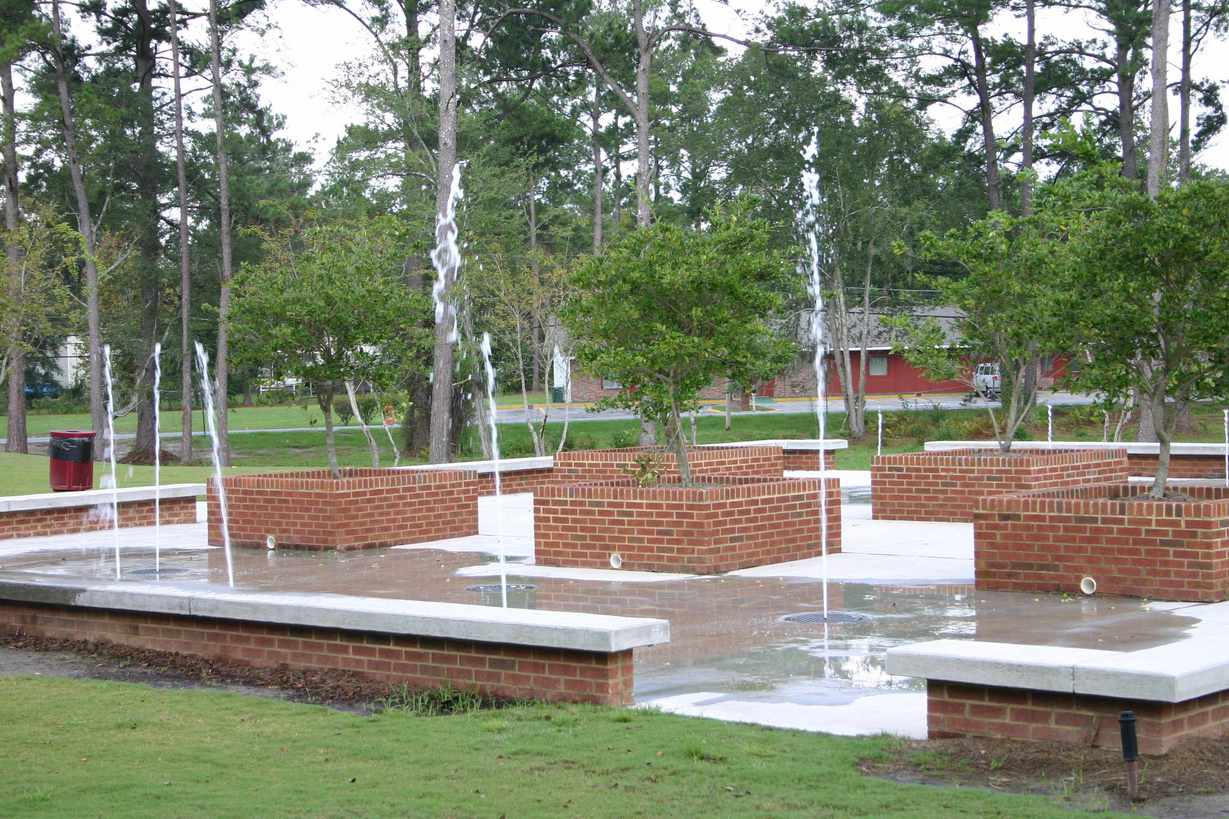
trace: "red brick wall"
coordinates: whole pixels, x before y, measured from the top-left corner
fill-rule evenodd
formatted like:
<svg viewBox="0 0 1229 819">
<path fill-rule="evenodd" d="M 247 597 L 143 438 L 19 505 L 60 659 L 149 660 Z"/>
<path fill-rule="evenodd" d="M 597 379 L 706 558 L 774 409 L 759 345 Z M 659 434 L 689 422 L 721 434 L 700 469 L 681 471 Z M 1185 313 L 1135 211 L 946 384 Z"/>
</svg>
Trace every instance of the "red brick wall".
<svg viewBox="0 0 1229 819">
<path fill-rule="evenodd" d="M 111 518 L 112 508 L 109 501 L 95 506 L 73 507 L 0 513 L 0 539 L 67 534 L 109 529 L 113 526 Z M 160 520 L 166 525 L 192 523 L 196 521 L 196 497 L 165 498 L 160 501 Z M 121 527 L 154 526 L 154 500 L 119 502 L 119 523 Z"/>
<path fill-rule="evenodd" d="M 233 545 L 264 548 L 268 534 L 276 537 L 279 548 L 336 549 L 373 548 L 451 538 L 478 533 L 477 499 L 484 482 L 471 471 L 427 471 L 344 469 L 342 480 L 333 480 L 326 470 L 236 476 L 225 478 L 231 538 Z M 221 544 L 220 516 L 215 489 L 210 482 L 208 498 L 209 543 Z"/>
<path fill-rule="evenodd" d="M 617 388 L 603 388 L 603 379 L 580 371 L 573 368 L 571 375 L 571 398 L 573 402 L 589 403 L 616 396 L 621 391 Z M 714 379 L 711 383 L 700 390 L 698 398 L 708 401 L 725 399 L 728 391 L 728 381 L 724 379 Z"/>
<path fill-rule="evenodd" d="M 501 474 L 501 493 L 508 494 L 535 492 L 540 487 L 553 482 L 554 469 L 548 469 L 523 470 L 512 472 L 505 472 Z M 482 486 L 481 495 L 491 495 L 495 493 L 494 477 L 492 473 L 485 473 L 478 476 Z"/>
<path fill-rule="evenodd" d="M 872 512 L 875 520 L 971 521 L 980 497 L 1028 490 L 1076 486 L 1084 484 L 1126 481 L 1127 465 L 1125 450 L 1101 451 L 1051 451 L 1021 450 L 1004 457 L 993 451 L 968 449 L 943 452 L 927 452 L 876 456 L 872 464 Z"/>
<path fill-rule="evenodd" d="M 694 477 L 732 476 L 782 478 L 784 457 L 780 447 L 688 447 L 688 461 Z M 617 449 L 568 451 L 555 456 L 553 479 L 554 483 L 573 483 L 624 479 L 628 477 L 627 468 L 633 465 L 635 458 L 651 450 L 637 447 Z M 654 450 L 659 455 L 663 477 L 669 479 L 678 478 L 677 459 L 673 454 L 664 450 Z"/>
<path fill-rule="evenodd" d="M 534 498 L 536 561 L 539 565 L 610 568 L 610 553 L 620 553 L 624 569 L 709 574 L 815 556 L 820 553 L 820 487 L 817 479 L 725 478 L 714 488 L 685 488 L 678 486 L 636 487 L 628 480 L 544 487 Z M 826 480 L 828 511 L 829 553 L 840 552 L 841 526 L 839 480 Z"/>
<path fill-rule="evenodd" d="M 816 471 L 820 469 L 820 456 L 822 453 L 824 464 L 824 469 L 831 470 L 836 468 L 834 451 L 783 450 L 783 464 L 785 470 Z"/>
<path fill-rule="evenodd" d="M 176 615 L 159 615 L 0 601 L 0 629 L 45 637 L 80 640 L 101 640 L 127 646 L 244 661 L 261 667 L 324 668 L 351 671 L 382 682 L 426 688 L 448 684 L 497 697 L 621 705 L 631 703 L 633 687 L 632 650 L 610 653 L 534 648 L 513 645 L 259 623 Z"/>
<path fill-rule="evenodd" d="M 985 498 L 974 517 L 976 587 L 989 590 L 1078 593 L 1080 578 L 1091 575 L 1098 583 L 1098 592 L 1168 600 L 1217 602 L 1229 598 L 1229 489 L 1208 487 L 1181 487 L 1181 491 L 1197 500 L 1184 503 L 1143 500 L 1113 500 L 1112 496 L 1143 496 L 1149 488 L 1122 483 Z"/>
<path fill-rule="evenodd" d="M 1220 692 L 1175 704 L 950 683 L 932 680 L 927 682 L 928 728 L 930 738 L 974 736 L 1055 742 L 1113 748 L 1121 747 L 1118 719 L 1123 710 L 1135 711 L 1140 751 L 1146 755 L 1165 754 L 1185 739 L 1196 736 L 1223 736 L 1229 733 L 1229 692 Z"/>
<path fill-rule="evenodd" d="M 1177 478 L 1217 479 L 1224 480 L 1225 474 L 1224 455 L 1171 455 L 1169 476 Z M 1154 475 L 1158 464 L 1158 456 L 1152 455 L 1128 454 L 1128 462 L 1131 475 L 1150 477 Z"/>
</svg>

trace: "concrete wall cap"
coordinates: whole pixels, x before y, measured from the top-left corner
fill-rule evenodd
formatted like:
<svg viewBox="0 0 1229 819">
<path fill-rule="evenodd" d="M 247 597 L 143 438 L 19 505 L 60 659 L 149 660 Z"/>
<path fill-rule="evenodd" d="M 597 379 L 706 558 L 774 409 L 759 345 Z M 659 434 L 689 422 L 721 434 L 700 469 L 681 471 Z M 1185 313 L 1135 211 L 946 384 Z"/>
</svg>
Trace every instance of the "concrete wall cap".
<svg viewBox="0 0 1229 819">
<path fill-rule="evenodd" d="M 94 506 L 111 504 L 113 500 L 113 491 L 109 489 L 95 489 L 77 492 L 53 492 L 0 498 L 0 513 Z M 189 484 L 174 484 L 164 485 L 159 488 L 158 494 L 161 499 L 170 499 L 203 496 L 206 492 L 206 486 L 202 483 Z M 155 500 L 155 488 L 151 486 L 120 488 L 115 492 L 120 503 Z"/>
<path fill-rule="evenodd" d="M 708 444 L 700 445 L 704 447 L 720 447 L 724 448 L 743 447 L 779 447 L 786 451 L 830 451 L 848 449 L 848 443 L 847 439 L 764 439 L 760 440 Z"/>
<path fill-rule="evenodd" d="M 134 582 L 96 582 L 20 573 L 0 573 L 0 600 L 140 612 L 182 615 L 299 626 L 607 653 L 669 642 L 670 630 L 667 620 L 477 605 L 326 594 L 253 592 L 196 585 L 157 584 Z"/>
<path fill-rule="evenodd" d="M 1062 450 L 1100 450 L 1125 449 L 1129 455 L 1157 455 L 1159 450 L 1159 444 L 1154 442 L 1106 442 L 1084 441 L 1054 441 L 1052 444 L 1046 441 L 1017 441 L 1012 444 L 1012 449 L 1045 450 L 1051 449 Z M 1172 443 L 1171 448 L 1171 456 L 1224 456 L 1226 449 L 1225 444 L 1207 443 Z M 987 441 L 938 440 L 925 442 L 924 450 L 928 452 L 947 451 L 957 449 L 986 449 L 997 448 L 997 442 Z"/>
<path fill-rule="evenodd" d="M 890 674 L 994 687 L 1005 687 L 1174 703 L 1229 689 L 1229 636 L 1197 636 L 1158 647 L 1126 652 L 1061 647 L 951 640 L 930 641 L 888 649 L 886 667 Z"/>
<path fill-rule="evenodd" d="M 411 471 L 433 471 L 464 470 L 471 471 L 481 474 L 493 474 L 496 470 L 496 462 L 492 460 L 457 462 L 438 464 L 428 464 L 397 467 L 397 469 Z M 536 470 L 551 469 L 554 465 L 554 458 L 550 456 L 500 459 L 498 463 L 499 474 Z"/>
</svg>

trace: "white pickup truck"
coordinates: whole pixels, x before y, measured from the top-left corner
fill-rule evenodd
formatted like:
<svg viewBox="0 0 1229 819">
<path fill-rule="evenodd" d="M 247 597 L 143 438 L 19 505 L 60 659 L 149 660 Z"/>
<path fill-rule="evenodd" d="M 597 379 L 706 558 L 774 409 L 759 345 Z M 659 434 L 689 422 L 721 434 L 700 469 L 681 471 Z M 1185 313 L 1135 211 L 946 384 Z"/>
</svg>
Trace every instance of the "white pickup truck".
<svg viewBox="0 0 1229 819">
<path fill-rule="evenodd" d="M 1001 394 L 1001 378 L 999 365 L 995 363 L 982 363 L 977 365 L 973 375 L 973 389 L 976 394 L 988 400 L 994 401 L 999 399 Z"/>
</svg>

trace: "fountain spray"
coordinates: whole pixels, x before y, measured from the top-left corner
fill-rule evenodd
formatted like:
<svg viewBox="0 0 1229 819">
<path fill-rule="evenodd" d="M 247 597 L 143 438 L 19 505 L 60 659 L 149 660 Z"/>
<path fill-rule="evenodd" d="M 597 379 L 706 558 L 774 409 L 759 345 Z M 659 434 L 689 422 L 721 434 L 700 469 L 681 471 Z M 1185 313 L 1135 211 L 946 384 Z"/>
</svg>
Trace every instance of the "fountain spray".
<svg viewBox="0 0 1229 819">
<path fill-rule="evenodd" d="M 154 464 L 154 480 L 155 492 L 154 496 L 155 518 L 155 577 L 160 573 L 160 418 L 160 388 L 161 372 L 160 365 L 161 343 L 157 342 L 154 347 L 153 360 L 154 373 L 153 380 Z"/>
<path fill-rule="evenodd" d="M 878 421 L 877 444 L 877 455 L 882 456 L 883 433 L 884 425 L 883 412 L 878 410 Z"/>
<path fill-rule="evenodd" d="M 800 217 L 801 227 L 806 236 L 809 255 L 809 289 L 814 301 L 809 331 L 815 344 L 814 368 L 817 388 L 816 413 L 821 444 L 826 440 L 826 399 L 825 346 L 820 245 L 820 208 L 821 202 L 820 179 L 817 167 L 819 152 L 819 133 L 817 128 L 811 142 L 803 152 L 804 165 L 802 176 L 805 200 Z M 823 590 L 823 614 L 826 625 L 828 618 L 828 536 L 826 474 L 824 453 L 821 449 L 820 456 L 821 567 Z"/>
<path fill-rule="evenodd" d="M 209 357 L 202 344 L 198 340 L 195 344 L 196 355 L 200 374 L 206 423 L 212 446 L 212 460 L 214 468 L 214 480 L 219 502 L 220 519 L 229 587 L 234 588 L 234 572 L 229 527 L 228 508 L 224 485 L 220 453 L 220 443 L 216 427 L 216 420 L 213 393 L 209 379 L 208 371 Z"/>
<path fill-rule="evenodd" d="M 112 496 L 112 523 L 115 564 L 115 575 L 117 580 L 121 579 L 121 566 L 119 536 L 118 494 L 116 450 L 116 443 L 114 425 L 114 404 L 112 380 L 111 349 L 109 344 L 103 346 L 104 368 L 107 402 L 107 450 L 109 459 Z"/>
<path fill-rule="evenodd" d="M 456 217 L 457 206 L 464 196 L 461 181 L 462 161 L 453 165 L 450 189 L 445 214 L 438 218 L 436 227 L 437 245 L 431 253 L 431 259 L 438 276 L 432 290 L 437 325 L 447 318 L 451 321 L 447 340 L 453 344 L 458 339 L 458 324 L 456 307 L 445 298 L 449 283 L 454 279 L 461 264 L 460 248 L 457 242 L 458 232 Z"/>
<path fill-rule="evenodd" d="M 1053 447 L 1053 406 L 1051 403 L 1047 403 L 1047 441 L 1048 447 Z"/>
<path fill-rule="evenodd" d="M 502 521 L 503 517 L 500 464 L 500 453 L 498 436 L 497 413 L 495 394 L 496 375 L 491 358 L 491 338 L 489 332 L 484 332 L 481 344 L 485 373 L 486 398 L 489 410 L 488 418 L 493 466 L 497 529 L 496 533 L 500 568 L 500 582 L 502 607 L 507 609 L 507 580 L 505 550 Z"/>
<path fill-rule="evenodd" d="M 1225 458 L 1225 481 L 1226 487 L 1229 487 L 1229 409 L 1223 410 L 1224 422 Z"/>
</svg>

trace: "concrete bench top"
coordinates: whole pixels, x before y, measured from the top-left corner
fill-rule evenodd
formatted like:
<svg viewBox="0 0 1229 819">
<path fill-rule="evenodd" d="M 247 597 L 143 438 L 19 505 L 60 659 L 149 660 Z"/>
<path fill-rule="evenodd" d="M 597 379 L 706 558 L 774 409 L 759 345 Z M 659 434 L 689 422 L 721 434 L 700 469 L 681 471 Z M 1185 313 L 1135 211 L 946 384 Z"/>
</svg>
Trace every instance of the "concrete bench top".
<svg viewBox="0 0 1229 819">
<path fill-rule="evenodd" d="M 670 630 L 667 620 L 475 605 L 313 593 L 252 592 L 201 585 L 129 582 L 103 582 L 21 573 L 0 573 L 0 600 L 136 612 L 181 615 L 324 628 L 608 653 L 669 642 Z"/>
<path fill-rule="evenodd" d="M 439 471 L 466 470 L 475 472 L 479 474 L 492 474 L 497 471 L 495 460 L 482 460 L 480 461 L 454 462 L 438 464 L 428 464 L 397 467 L 398 469 L 414 471 Z M 498 470 L 500 474 L 523 471 L 549 469 L 553 468 L 554 458 L 550 456 L 537 457 L 501 458 L 498 462 Z"/>
<path fill-rule="evenodd" d="M 1013 443 L 1012 448 L 1040 450 L 1052 449 L 1083 450 L 1124 449 L 1131 455 L 1157 455 L 1159 450 L 1159 444 L 1154 442 L 1115 442 L 1055 441 L 1051 443 L 1044 441 L 1018 441 Z M 1226 451 L 1225 444 L 1209 443 L 1172 443 L 1171 448 L 1171 456 L 1224 456 Z M 989 449 L 999 447 L 996 441 L 967 441 L 942 440 L 925 442 L 924 451 L 932 452 L 959 449 Z"/>
<path fill-rule="evenodd" d="M 759 440 L 706 444 L 700 446 L 707 447 L 779 447 L 787 451 L 830 451 L 848 449 L 848 443 L 847 439 L 765 439 Z"/>
<path fill-rule="evenodd" d="M 113 503 L 113 493 L 121 504 L 138 501 L 152 501 L 155 497 L 155 488 L 151 486 L 119 488 L 114 492 L 110 489 L 98 489 L 75 492 L 55 492 L 5 497 L 0 497 L 0 513 L 79 507 L 88 507 Z M 156 492 L 161 499 L 167 499 L 204 496 L 207 490 L 204 483 L 162 485 Z"/>
<path fill-rule="evenodd" d="M 1229 689 L 1229 635 L 1202 634 L 1157 647 L 1127 652 L 959 640 L 939 640 L 901 646 L 887 650 L 886 669 L 890 674 L 969 684 L 1175 703 Z"/>
</svg>

